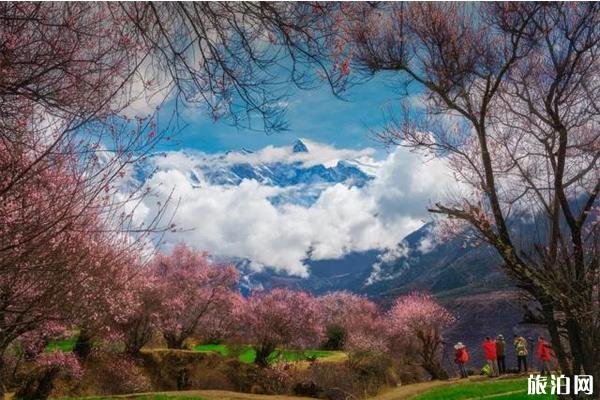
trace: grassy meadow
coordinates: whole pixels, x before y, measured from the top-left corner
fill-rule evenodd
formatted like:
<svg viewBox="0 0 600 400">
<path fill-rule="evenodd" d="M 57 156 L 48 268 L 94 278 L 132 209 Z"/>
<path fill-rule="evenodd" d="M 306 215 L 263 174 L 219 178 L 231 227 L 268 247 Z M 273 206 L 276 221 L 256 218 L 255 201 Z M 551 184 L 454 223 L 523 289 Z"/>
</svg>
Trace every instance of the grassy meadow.
<svg viewBox="0 0 600 400">
<path fill-rule="evenodd" d="M 505 379 L 491 380 L 471 381 L 467 382 L 459 381 L 455 383 L 434 388 L 411 398 L 411 400 L 456 400 L 479 399 L 492 398 L 495 400 L 509 400 L 530 399 L 533 397 L 527 395 L 527 379 L 521 378 L 519 379 Z M 552 395 L 539 395 L 532 398 L 543 400 L 557 399 L 557 397 Z"/>
<path fill-rule="evenodd" d="M 201 344 L 193 347 L 194 351 L 201 352 L 214 352 L 220 354 L 225 357 L 236 356 L 241 362 L 249 364 L 254 363 L 256 356 L 256 351 L 252 346 L 246 345 L 239 348 L 231 347 L 225 344 Z M 274 362 L 278 361 L 291 362 L 305 361 L 305 360 L 326 358 L 338 356 L 345 353 L 338 351 L 312 350 L 306 350 L 302 351 L 294 350 L 275 350 L 268 358 Z"/>
<path fill-rule="evenodd" d="M 226 344 L 198 344 L 193 347 L 194 351 L 205 353 L 210 352 L 217 353 L 224 357 L 237 357 L 239 361 L 248 364 L 254 363 L 256 358 L 256 351 L 251 345 L 236 346 L 230 346 Z M 291 350 L 284 349 L 274 351 L 269 358 L 272 362 L 296 362 L 317 359 L 322 359 L 336 357 L 342 357 L 345 353 L 338 351 L 314 350 Z M 58 351 L 69 352 L 73 351 L 77 340 L 77 336 L 50 342 L 46 347 L 46 352 Z"/>
</svg>

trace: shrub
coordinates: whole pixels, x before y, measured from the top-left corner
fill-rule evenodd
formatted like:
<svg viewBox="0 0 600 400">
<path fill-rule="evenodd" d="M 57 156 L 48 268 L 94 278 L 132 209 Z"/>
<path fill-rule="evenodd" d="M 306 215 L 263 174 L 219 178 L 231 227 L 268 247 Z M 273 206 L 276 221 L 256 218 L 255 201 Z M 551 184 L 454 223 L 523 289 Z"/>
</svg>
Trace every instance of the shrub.
<svg viewBox="0 0 600 400">
<path fill-rule="evenodd" d="M 292 391 L 294 395 L 312 397 L 316 398 L 322 393 L 322 389 L 316 383 L 312 381 L 301 381 L 303 382 L 298 382 L 293 385 Z"/>
<path fill-rule="evenodd" d="M 350 368 L 356 375 L 362 387 L 362 391 L 368 395 L 376 395 L 382 387 L 389 386 L 395 386 L 398 382 L 398 377 L 393 367 L 391 359 L 381 354 L 370 352 L 359 352 L 350 354 L 348 362 Z"/>
<path fill-rule="evenodd" d="M 293 385 L 298 379 L 300 372 L 293 364 L 285 363 L 279 363 L 266 367 L 259 366 L 255 364 L 247 364 L 235 359 L 230 359 L 225 361 L 225 369 L 227 376 L 234 387 L 236 391 L 247 392 L 258 394 L 284 394 L 291 393 Z"/>
<path fill-rule="evenodd" d="M 336 363 L 315 363 L 311 365 L 307 382 L 313 383 L 316 387 L 320 398 L 327 398 L 334 399 L 331 395 L 334 391 L 345 394 L 344 398 L 351 398 L 355 395 L 360 393 L 360 389 L 356 386 L 356 375 L 349 367 L 348 362 L 338 364 Z M 326 392 L 330 392 L 328 396 Z"/>
<path fill-rule="evenodd" d="M 124 355 L 103 355 L 103 357 L 93 357 L 88 364 L 95 364 L 90 369 L 90 373 L 94 374 L 98 390 L 103 394 L 122 394 L 149 391 L 152 390 L 152 385 L 147 373 L 135 360 Z"/>
<path fill-rule="evenodd" d="M 191 351 L 179 350 L 155 350 L 141 353 L 142 362 L 147 371 L 155 390 L 179 390 L 192 389 L 198 374 L 195 369 L 207 370 L 216 368 L 220 360 L 220 355 L 209 353 L 200 353 Z"/>
<path fill-rule="evenodd" d="M 54 388 L 55 382 L 61 375 L 80 378 L 82 374 L 82 370 L 78 360 L 72 353 L 66 353 L 58 351 L 57 352 L 45 353 L 40 354 L 35 361 L 35 365 L 26 377 L 16 392 L 14 398 L 22 400 L 34 400 L 47 399 Z"/>
</svg>

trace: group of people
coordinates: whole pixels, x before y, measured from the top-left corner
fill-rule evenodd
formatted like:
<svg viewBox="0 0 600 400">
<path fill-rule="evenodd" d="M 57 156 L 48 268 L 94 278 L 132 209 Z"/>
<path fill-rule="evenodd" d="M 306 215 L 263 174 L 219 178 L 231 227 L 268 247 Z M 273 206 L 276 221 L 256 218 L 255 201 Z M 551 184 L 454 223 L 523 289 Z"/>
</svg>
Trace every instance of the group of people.
<svg viewBox="0 0 600 400">
<path fill-rule="evenodd" d="M 506 355 L 506 343 L 503 335 L 499 334 L 496 338 L 486 337 L 482 345 L 483 352 L 489 371 L 489 376 L 494 377 L 507 372 L 505 359 Z M 536 354 L 539 364 L 541 374 L 550 373 L 550 362 L 552 358 L 552 349 L 548 342 L 541 336 L 539 336 L 536 347 Z M 517 358 L 517 369 L 519 373 L 528 371 L 528 367 L 527 362 L 529 353 L 527 340 L 522 336 L 518 335 L 514 335 L 513 344 Z M 467 378 L 468 374 L 466 369 L 466 365 L 469 360 L 469 354 L 467 348 L 462 342 L 458 342 L 454 347 L 455 351 L 455 360 L 460 372 L 461 378 Z"/>
</svg>

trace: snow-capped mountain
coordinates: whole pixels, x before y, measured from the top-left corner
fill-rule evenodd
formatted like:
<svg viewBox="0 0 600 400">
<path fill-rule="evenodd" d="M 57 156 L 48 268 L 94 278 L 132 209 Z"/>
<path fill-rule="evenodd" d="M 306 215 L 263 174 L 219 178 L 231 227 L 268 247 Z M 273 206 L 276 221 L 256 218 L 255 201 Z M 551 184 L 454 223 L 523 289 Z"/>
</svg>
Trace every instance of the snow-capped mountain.
<svg viewBox="0 0 600 400">
<path fill-rule="evenodd" d="M 371 250 L 363 252 L 354 252 L 338 259 L 308 260 L 310 274 L 308 278 L 291 277 L 267 270 L 254 272 L 248 260 L 233 260 L 244 277 L 243 285 L 249 288 L 256 287 L 289 286 L 311 291 L 319 294 L 335 290 L 348 290 L 373 296 L 393 296 L 420 289 L 442 296 L 451 296 L 493 291 L 512 287 L 510 281 L 500 269 L 500 259 L 490 247 L 465 247 L 462 237 L 446 242 L 432 242 L 434 225 L 429 222 L 403 239 L 394 250 Z"/>
<path fill-rule="evenodd" d="M 230 184 L 237 185 L 244 179 L 253 179 L 263 184 L 281 187 L 303 184 L 334 183 L 344 183 L 361 187 L 372 178 L 357 167 L 346 161 L 339 161 L 334 167 L 327 167 L 321 164 L 308 167 L 301 162 L 297 161 L 291 163 L 277 162 L 254 165 L 249 163 L 235 163 L 225 167 L 221 166 L 201 165 L 199 169 L 200 174 L 195 174 L 193 178 L 197 184 L 202 184 L 203 180 L 211 184 L 218 185 Z"/>
<path fill-rule="evenodd" d="M 186 163 L 179 164 L 189 168 L 189 179 L 197 185 L 207 184 L 216 185 L 238 185 L 243 179 L 253 179 L 262 184 L 284 187 L 302 184 L 333 183 L 342 183 L 354 185 L 360 187 L 373 178 L 368 166 L 358 160 L 338 160 L 333 166 L 328 166 L 321 163 L 315 164 L 310 164 L 292 157 L 288 160 L 279 159 L 270 162 L 266 162 L 253 158 L 254 151 L 244 149 L 217 155 L 210 155 L 199 153 L 191 155 L 181 151 L 182 157 L 195 162 L 194 164 Z M 160 161 L 170 153 L 158 153 L 148 158 L 147 162 L 136 166 L 136 179 L 147 179 L 157 170 L 175 166 L 171 163 Z M 291 146 L 291 154 L 304 153 L 310 153 L 309 149 L 303 141 L 299 139 Z"/>
<path fill-rule="evenodd" d="M 289 203 L 293 204 L 308 205 L 314 203 L 325 188 L 335 184 L 343 184 L 349 187 L 362 187 L 373 178 L 373 166 L 361 160 L 351 159 L 334 159 L 327 162 L 309 162 L 311 154 L 310 146 L 300 139 L 284 150 L 288 150 L 288 158 L 284 153 L 270 159 L 265 159 L 247 148 L 216 155 L 197 153 L 163 153 L 152 155 L 142 164 L 136 165 L 133 175 L 137 182 L 145 182 L 157 172 L 172 169 L 184 170 L 192 187 L 239 185 L 245 180 L 253 180 L 262 185 L 285 189 L 269 199 L 275 205 Z"/>
<path fill-rule="evenodd" d="M 360 271 L 369 277 L 373 264 L 383 265 L 377 258 L 383 254 L 396 258 L 401 255 L 396 246 L 409 234 L 423 225 L 426 204 L 442 192 L 445 178 L 443 164 L 430 163 L 425 167 L 421 156 L 399 148 L 386 155 L 377 153 L 372 149 L 341 149 L 326 144 L 300 139 L 286 146 L 267 146 L 254 151 L 245 149 L 225 153 L 209 154 L 191 150 L 181 150 L 150 155 L 128 175 L 136 185 L 147 184 L 151 194 L 136 211 L 151 222 L 154 210 L 168 203 L 166 214 L 172 215 L 177 231 L 167 236 L 162 244 L 166 249 L 173 244 L 183 241 L 214 256 L 247 261 L 254 272 L 268 271 L 295 277 L 319 276 L 321 270 L 329 269 L 321 264 L 333 259 L 347 265 L 346 256 L 366 254 L 351 261 L 363 264 Z M 399 272 L 381 268 L 380 274 L 373 277 L 388 280 Z M 352 284 L 363 286 L 365 278 Z M 331 267 L 335 269 L 336 261 L 331 261 Z"/>
</svg>

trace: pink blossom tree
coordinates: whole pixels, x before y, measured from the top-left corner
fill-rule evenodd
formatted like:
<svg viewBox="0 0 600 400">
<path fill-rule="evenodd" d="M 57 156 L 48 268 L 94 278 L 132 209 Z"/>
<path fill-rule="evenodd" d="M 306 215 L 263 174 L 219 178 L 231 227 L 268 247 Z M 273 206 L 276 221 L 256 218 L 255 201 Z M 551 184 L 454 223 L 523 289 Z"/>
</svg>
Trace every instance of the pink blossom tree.
<svg viewBox="0 0 600 400">
<path fill-rule="evenodd" d="M 125 203 L 114 196 L 119 190 L 118 181 L 126 168 L 145 154 L 158 138 L 148 138 L 146 121 L 115 121 L 114 117 L 130 102 L 124 97 L 116 102 L 117 93 L 132 71 L 124 63 L 135 49 L 126 39 L 128 32 L 117 28 L 118 19 L 111 19 L 99 8 L 89 5 L 78 6 L 6 4 L 0 6 L 3 23 L 0 29 L 0 46 L 3 57 L 0 88 L 0 219 L 0 289 L 3 298 L 0 309 L 0 398 L 4 392 L 3 372 L 6 349 L 16 341 L 34 335 L 45 337 L 44 330 L 53 324 L 68 326 L 94 324 L 101 320 L 109 321 L 105 313 L 124 308 L 116 306 L 117 299 L 123 299 L 130 271 L 122 269 L 124 265 L 135 262 L 150 227 L 133 226 L 132 216 L 121 207 Z M 141 193 L 131 193 L 125 202 L 134 203 Z"/>
<path fill-rule="evenodd" d="M 220 343 L 229 339 L 233 339 L 239 337 L 243 328 L 242 322 L 245 309 L 245 298 L 238 292 L 231 291 L 223 296 L 221 300 L 212 307 L 201 327 L 199 327 L 199 335 L 205 343 Z"/>
<path fill-rule="evenodd" d="M 294 291 L 287 289 L 274 289 L 269 292 L 255 292 L 248 298 L 245 309 L 243 335 L 247 341 L 256 347 L 256 363 L 262 366 L 267 366 L 269 362 L 269 356 L 280 346 L 287 346 L 298 349 L 304 349 L 321 344 L 324 332 L 322 318 L 318 300 L 307 293 Z"/>
<path fill-rule="evenodd" d="M 236 290 L 238 279 L 238 272 L 233 266 L 212 264 L 204 253 L 196 251 L 183 244 L 176 246 L 169 255 L 158 254 L 152 264 L 153 271 L 159 291 L 160 300 L 162 304 L 159 314 L 161 330 L 168 346 L 172 348 L 182 348 L 186 339 L 194 335 L 200 335 L 203 327 L 208 321 L 214 310 L 218 309 L 231 300 L 231 293 Z"/>
<path fill-rule="evenodd" d="M 133 277 L 129 286 L 130 303 L 129 303 L 125 313 L 121 313 L 119 318 L 115 320 L 113 324 L 108 323 L 109 326 L 114 326 L 118 339 L 122 339 L 125 345 L 125 350 L 128 355 L 132 356 L 136 356 L 143 346 L 147 344 L 158 330 L 160 318 L 160 313 L 163 299 L 160 296 L 160 290 L 151 269 L 147 266 L 136 266 L 141 270 Z"/>
<path fill-rule="evenodd" d="M 385 335 L 380 334 L 384 329 L 380 311 L 377 305 L 364 296 L 357 295 L 346 291 L 330 293 L 319 298 L 323 319 L 328 341 L 325 345 L 337 350 L 343 349 L 350 350 L 382 350 L 385 346 Z"/>
<path fill-rule="evenodd" d="M 114 313 L 113 321 L 122 322 L 136 302 L 128 289 L 132 271 L 128 266 L 143 264 L 137 257 L 144 253 L 148 233 L 169 229 L 169 225 L 158 227 L 162 211 L 149 223 L 140 226 L 133 217 L 133 211 L 147 192 L 136 186 L 123 200 L 121 181 L 133 164 L 143 159 L 164 135 L 156 130 L 152 118 L 127 118 L 138 98 L 178 93 L 177 99 L 205 108 L 213 118 L 230 117 L 235 124 L 249 115 L 261 116 L 266 130 L 282 128 L 280 101 L 282 93 L 270 91 L 273 68 L 279 68 L 280 57 L 292 50 L 296 67 L 304 63 L 321 68 L 313 27 L 321 15 L 312 16 L 309 5 L 198 4 L 18 3 L 0 4 L 0 169 L 0 335 L 0 377 L 4 376 L 4 351 L 20 337 L 43 329 L 51 322 L 82 327 L 79 346 L 84 354 L 90 336 L 113 326 L 107 312 Z M 304 75 L 294 68 L 290 79 L 301 86 Z M 282 52 L 265 48 L 265 37 Z M 6 389 L 0 378 L 0 397 Z"/>
<path fill-rule="evenodd" d="M 397 299 L 387 315 L 389 335 L 392 348 L 400 346 L 416 352 L 420 358 L 423 368 L 435 379 L 448 379 L 448 375 L 441 364 L 440 355 L 440 349 L 443 331 L 455 323 L 456 319 L 448 310 L 433 299 L 430 295 L 422 293 L 414 293 Z"/>
<path fill-rule="evenodd" d="M 120 233 L 118 229 L 103 220 L 104 203 L 90 192 L 79 176 L 70 169 L 71 163 L 60 154 L 52 161 L 46 160 L 35 165 L 37 173 L 13 186 L 0 204 L 0 256 L 0 286 L 2 293 L 0 328 L 0 369 L 8 347 L 16 341 L 27 340 L 32 336 L 47 337 L 51 326 L 60 325 L 69 328 L 75 327 L 102 326 L 126 312 L 130 304 L 128 288 L 131 277 L 137 272 L 129 267 L 137 264 L 136 252 L 140 250 L 140 243 Z M 0 145 L 1 160 L 7 160 L 16 156 Z M 0 170 L 0 179 L 9 176 L 12 170 Z M 28 155 L 21 155 L 26 166 Z"/>
</svg>

